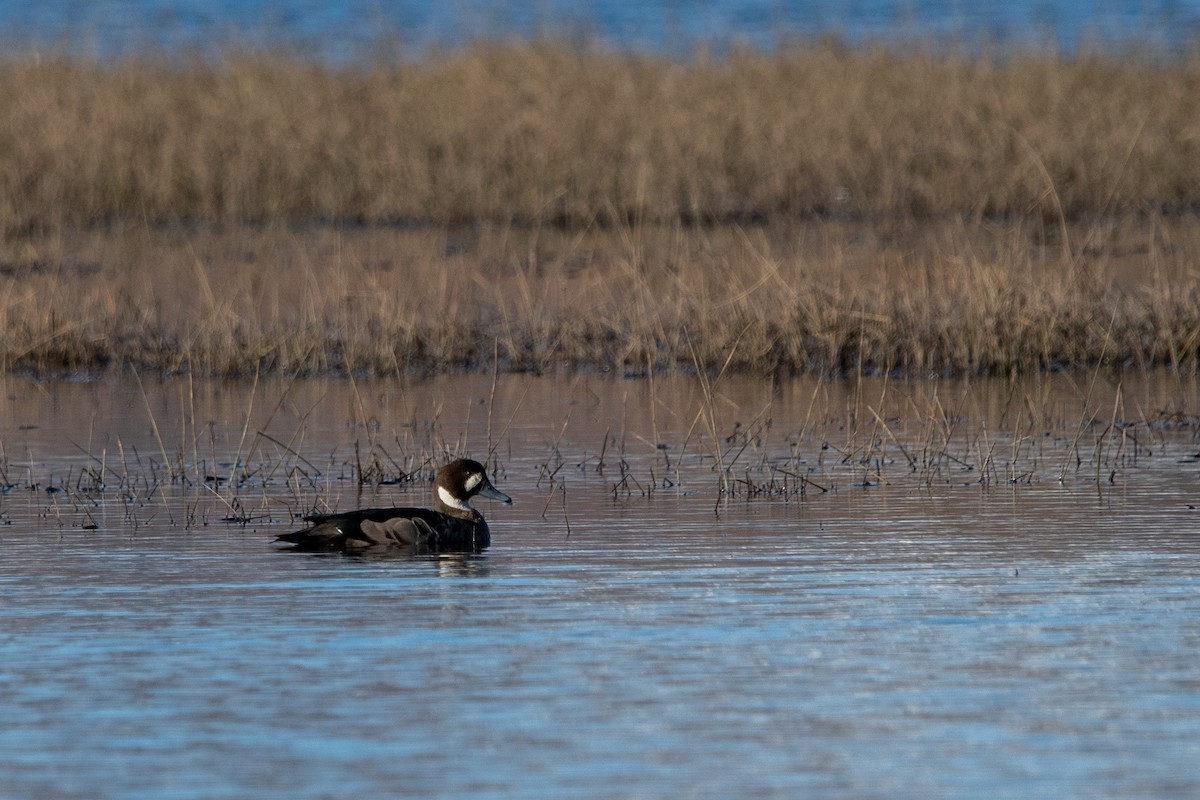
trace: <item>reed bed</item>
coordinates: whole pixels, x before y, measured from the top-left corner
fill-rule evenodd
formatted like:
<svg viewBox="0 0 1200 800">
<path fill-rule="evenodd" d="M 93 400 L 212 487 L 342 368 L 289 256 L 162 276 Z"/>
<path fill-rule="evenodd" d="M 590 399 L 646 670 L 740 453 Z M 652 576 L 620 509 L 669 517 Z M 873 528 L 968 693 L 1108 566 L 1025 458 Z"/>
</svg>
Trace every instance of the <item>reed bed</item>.
<svg viewBox="0 0 1200 800">
<path fill-rule="evenodd" d="M 985 374 L 1110 365 L 1195 370 L 1200 346 L 1199 226 L 1192 212 L 1200 198 L 1200 63 L 1189 56 L 1010 53 L 1002 55 L 814 43 L 677 60 L 551 42 L 472 46 L 411 60 L 384 54 L 372 62 L 338 67 L 288 55 L 234 53 L 207 59 L 161 56 L 97 62 L 56 55 L 8 55 L 0 65 L 0 370 L 49 374 L 123 369 L 209 375 L 395 374 L 463 369 L 727 369 L 758 374 L 825 373 Z"/>
<path fill-rule="evenodd" d="M 1194 219 L 1150 219 L 1051 229 L 1024 221 L 978 224 L 962 221 L 908 225 L 821 221 L 753 226 L 624 226 L 580 230 L 475 226 L 458 229 L 143 229 L 59 234 L 0 243 L 0 367 L 8 371 L 55 374 L 134 368 L 144 373 L 219 375 L 407 374 L 480 369 L 531 371 L 588 368 L 643 375 L 653 370 L 727 369 L 746 374 L 1009 374 L 1097 365 L 1194 371 L 1200 363 L 1200 225 Z"/>
<path fill-rule="evenodd" d="M 377 223 L 397 220 L 588 223 L 599 221 L 739 220 L 760 215 L 854 213 L 892 216 L 1041 214 L 1074 218 L 1132 210 L 1193 208 L 1200 199 L 1200 64 L 1191 56 L 1161 57 L 1132 50 L 1112 55 L 1023 52 L 994 55 L 914 48 L 852 49 L 833 42 L 786 45 L 769 54 L 748 49 L 681 60 L 552 42 L 476 45 L 414 59 L 382 52 L 370 63 L 339 67 L 285 54 L 231 52 L 211 59 L 142 56 L 107 63 L 50 54 L 10 55 L 0 61 L 0 232 L 140 221 L 308 222 L 314 219 Z"/>
</svg>

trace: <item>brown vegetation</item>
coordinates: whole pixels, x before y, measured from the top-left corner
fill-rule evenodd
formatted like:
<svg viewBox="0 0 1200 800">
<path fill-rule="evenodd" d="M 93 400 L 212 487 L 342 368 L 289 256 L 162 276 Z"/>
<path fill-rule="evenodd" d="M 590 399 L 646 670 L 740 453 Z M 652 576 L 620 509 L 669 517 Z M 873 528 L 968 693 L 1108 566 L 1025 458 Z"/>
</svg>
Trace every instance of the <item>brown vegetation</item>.
<svg viewBox="0 0 1200 800">
<path fill-rule="evenodd" d="M 481 220 L 496 222 L 713 219 L 835 211 L 895 215 L 1081 215 L 1190 206 L 1200 201 L 1200 61 L 1027 54 L 998 58 L 814 45 L 677 62 L 663 58 L 552 44 L 481 45 L 421 60 L 338 68 L 279 55 L 232 56 L 212 62 L 133 59 L 111 64 L 60 58 L 11 58 L 0 64 L 0 231 L 126 221 Z"/>
<path fill-rule="evenodd" d="M 1200 349 L 1199 225 L 1186 214 L 1200 199 L 1200 62 L 1029 54 L 997 58 L 817 45 L 686 61 L 539 43 L 472 47 L 423 59 L 338 68 L 279 55 L 233 56 L 208 62 L 142 58 L 113 63 L 14 56 L 0 66 L 0 290 L 0 368 L 48 373 L 131 364 L 152 370 L 244 375 L 260 371 L 389 373 L 469 367 L 492 361 L 523 370 L 581 365 L 633 371 L 698 363 L 754 371 L 995 373 L 1103 363 L 1195 369 Z"/>
<path fill-rule="evenodd" d="M 1151 222 L 1067 230 L 1066 246 L 1027 224 L 927 223 L 918 227 L 821 222 L 740 227 L 618 227 L 615 231 L 472 227 L 463 229 L 233 230 L 106 231 L 21 240 L 0 247 L 0 358 L 5 369 L 48 373 L 126 364 L 153 371 L 230 375 L 360 372 L 382 374 L 478 367 L 499 356 L 501 368 L 537 370 L 584 366 L 630 371 L 701 364 L 753 372 L 1003 373 L 1099 364 L 1196 370 L 1200 351 L 1200 222 Z"/>
</svg>

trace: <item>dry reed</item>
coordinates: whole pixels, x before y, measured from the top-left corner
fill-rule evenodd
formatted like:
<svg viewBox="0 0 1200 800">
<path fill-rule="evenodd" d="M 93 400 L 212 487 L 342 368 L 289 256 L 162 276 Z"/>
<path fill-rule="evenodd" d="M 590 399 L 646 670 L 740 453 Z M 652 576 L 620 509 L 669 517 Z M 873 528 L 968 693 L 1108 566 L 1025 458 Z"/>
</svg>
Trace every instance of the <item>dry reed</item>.
<svg viewBox="0 0 1200 800">
<path fill-rule="evenodd" d="M 282 55 L 231 55 L 207 61 L 142 58 L 100 63 L 61 57 L 11 56 L 0 65 L 0 277 L 0 369 L 49 373 L 131 366 L 156 372 L 227 375 L 341 373 L 386 374 L 481 367 L 539 370 L 583 366 L 634 372 L 691 365 L 748 372 L 985 374 L 1097 365 L 1196 369 L 1200 355 L 1200 225 L 1181 212 L 1200 204 L 1200 63 L 1184 57 L 1012 54 L 1002 57 L 813 45 L 682 61 L 550 43 L 474 46 L 422 59 L 337 68 Z"/>
<path fill-rule="evenodd" d="M 851 49 L 832 43 L 789 46 L 771 53 L 739 49 L 720 59 L 699 55 L 684 61 L 611 52 L 603 48 L 542 42 L 472 46 L 414 61 L 385 56 L 361 66 L 337 67 L 286 55 L 234 53 L 208 60 L 141 57 L 105 63 L 51 55 L 10 55 L 0 63 L 0 232 L 129 221 L 307 222 L 314 219 L 365 222 L 470 220 L 544 222 L 727 220 L 763 215 L 829 213 L 1083 216 L 1132 210 L 1193 207 L 1200 199 L 1200 62 L 1188 57 L 1155 59 L 1132 51 L 1112 56 L 1023 53 L 995 56 L 902 49 Z"/>
<path fill-rule="evenodd" d="M 918 227 L 821 222 L 742 228 L 643 227 L 574 232 L 552 229 L 474 228 L 463 242 L 441 229 L 282 230 L 93 232 L 0 242 L 0 368 L 42 374 L 132 367 L 145 372 L 251 376 L 260 374 L 396 374 L 482 368 L 537 371 L 585 367 L 643 374 L 649 369 L 709 367 L 754 374 L 820 373 L 999 374 L 1097 365 L 1194 371 L 1200 363 L 1200 223 L 1154 219 L 1116 227 L 1069 230 L 1084 246 L 1073 258 L 1044 243 L 1039 225 L 924 223 Z"/>
</svg>

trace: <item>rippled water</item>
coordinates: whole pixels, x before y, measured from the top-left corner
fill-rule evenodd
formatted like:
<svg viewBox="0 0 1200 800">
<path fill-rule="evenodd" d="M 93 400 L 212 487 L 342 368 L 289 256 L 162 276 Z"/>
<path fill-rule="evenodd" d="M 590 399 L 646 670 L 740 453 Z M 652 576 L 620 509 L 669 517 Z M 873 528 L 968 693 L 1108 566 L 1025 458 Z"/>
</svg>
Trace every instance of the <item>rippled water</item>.
<svg viewBox="0 0 1200 800">
<path fill-rule="evenodd" d="M 262 384 L 4 383 L 0 422 L 5 492 L 0 498 L 0 796 L 65 798 L 408 797 L 1193 797 L 1200 793 L 1200 523 L 1194 383 L 1166 377 L 1091 391 L 1066 379 L 1040 384 L 720 384 L 710 406 L 693 378 L 624 380 L 587 377 L 469 377 L 420 382 Z M 373 454 L 399 468 L 449 446 L 484 456 L 494 443 L 495 480 L 516 505 L 480 504 L 493 526 L 494 546 L 479 556 L 368 558 L 288 553 L 269 543 L 306 504 L 424 503 L 426 482 L 357 490 L 355 472 Z M 737 494 L 719 507 L 712 437 L 702 418 L 710 408 L 731 473 L 774 492 Z M 230 484 L 196 479 L 231 466 L 240 454 L 250 476 Z M 781 470 L 812 480 L 804 493 L 780 488 Z M 176 461 L 191 480 L 170 482 L 163 461 Z M 249 523 L 222 522 L 235 498 Z M 931 424 L 934 407 L 957 409 Z"/>
</svg>

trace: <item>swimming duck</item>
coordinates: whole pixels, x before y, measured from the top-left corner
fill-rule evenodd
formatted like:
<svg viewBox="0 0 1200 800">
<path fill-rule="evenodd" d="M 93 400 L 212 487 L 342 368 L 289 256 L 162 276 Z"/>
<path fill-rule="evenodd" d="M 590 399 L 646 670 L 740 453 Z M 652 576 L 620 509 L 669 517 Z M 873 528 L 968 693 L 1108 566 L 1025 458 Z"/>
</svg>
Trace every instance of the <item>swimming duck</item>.
<svg viewBox="0 0 1200 800">
<path fill-rule="evenodd" d="M 394 547 L 426 552 L 479 551 L 490 545 L 490 532 L 484 517 L 468 503 L 476 494 L 511 505 L 511 498 L 493 487 L 483 465 L 471 459 L 458 459 L 442 467 L 435 479 L 436 509 L 418 508 L 371 508 L 337 514 L 305 516 L 312 525 L 308 528 L 279 536 L 276 541 L 297 544 L 297 549 L 357 551 Z"/>
</svg>

